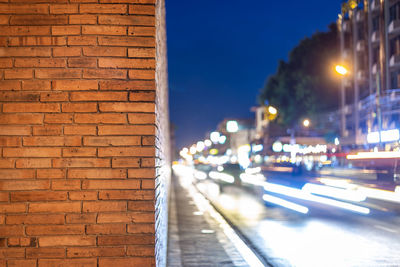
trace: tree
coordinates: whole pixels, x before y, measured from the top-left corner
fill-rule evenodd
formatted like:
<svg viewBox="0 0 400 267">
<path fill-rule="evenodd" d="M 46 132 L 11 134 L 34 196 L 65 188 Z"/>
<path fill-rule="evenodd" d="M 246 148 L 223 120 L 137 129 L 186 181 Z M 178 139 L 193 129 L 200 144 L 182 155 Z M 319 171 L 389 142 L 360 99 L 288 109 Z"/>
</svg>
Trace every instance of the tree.
<svg viewBox="0 0 400 267">
<path fill-rule="evenodd" d="M 332 67 L 339 57 L 339 50 L 337 29 L 335 24 L 330 24 L 328 32 L 317 32 L 310 38 L 305 38 L 294 48 L 290 51 L 288 61 L 280 60 L 276 73 L 268 77 L 265 87 L 261 91 L 259 98 L 261 104 L 268 100 L 269 104 L 279 109 L 278 123 L 288 127 L 293 127 L 301 118 L 308 117 L 312 117 L 319 113 L 335 109 L 338 105 L 339 87 L 339 80 L 334 77 Z"/>
</svg>

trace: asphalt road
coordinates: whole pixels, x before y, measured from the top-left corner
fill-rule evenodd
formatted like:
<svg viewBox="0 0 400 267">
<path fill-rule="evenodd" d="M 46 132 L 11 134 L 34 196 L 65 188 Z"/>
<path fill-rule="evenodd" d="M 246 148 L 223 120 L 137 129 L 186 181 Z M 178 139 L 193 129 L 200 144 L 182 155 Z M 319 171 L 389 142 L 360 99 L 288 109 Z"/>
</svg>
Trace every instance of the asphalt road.
<svg viewBox="0 0 400 267">
<path fill-rule="evenodd" d="M 256 250 L 273 266 L 296 266 L 301 267 L 324 266 L 400 266 L 400 213 L 398 212 L 400 204 L 374 200 L 364 204 L 372 209 L 369 214 L 363 214 L 327 205 L 312 203 L 308 201 L 297 201 L 296 203 L 309 206 L 309 212 L 304 214 L 274 205 L 267 205 L 261 200 L 262 192 L 257 189 L 229 186 L 221 193 L 217 184 L 210 180 L 197 182 L 197 186 L 221 213 L 240 231 Z M 276 177 L 271 180 L 277 183 L 287 184 L 290 176 L 280 179 Z"/>
</svg>

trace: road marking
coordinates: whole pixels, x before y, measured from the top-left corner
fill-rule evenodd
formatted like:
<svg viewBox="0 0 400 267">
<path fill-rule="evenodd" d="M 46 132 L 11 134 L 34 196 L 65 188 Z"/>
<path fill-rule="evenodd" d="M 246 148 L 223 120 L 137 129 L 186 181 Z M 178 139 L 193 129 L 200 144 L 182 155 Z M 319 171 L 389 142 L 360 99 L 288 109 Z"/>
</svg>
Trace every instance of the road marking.
<svg viewBox="0 0 400 267">
<path fill-rule="evenodd" d="M 398 233 L 398 231 L 396 230 L 391 229 L 384 226 L 378 225 L 374 225 L 374 227 L 379 229 L 384 230 L 388 232 L 394 233 Z"/>
</svg>

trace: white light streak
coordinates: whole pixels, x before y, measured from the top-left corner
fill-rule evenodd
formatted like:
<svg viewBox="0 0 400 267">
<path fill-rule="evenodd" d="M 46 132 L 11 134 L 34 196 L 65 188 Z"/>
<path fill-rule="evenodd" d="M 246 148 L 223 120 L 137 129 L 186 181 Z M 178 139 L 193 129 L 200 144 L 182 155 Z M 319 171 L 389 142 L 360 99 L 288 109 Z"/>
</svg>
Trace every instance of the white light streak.
<svg viewBox="0 0 400 267">
<path fill-rule="evenodd" d="M 283 199 L 266 194 L 263 195 L 263 200 L 274 204 L 282 206 L 295 211 L 305 214 L 307 214 L 309 210 L 307 207 L 300 205 L 294 203 Z"/>
</svg>

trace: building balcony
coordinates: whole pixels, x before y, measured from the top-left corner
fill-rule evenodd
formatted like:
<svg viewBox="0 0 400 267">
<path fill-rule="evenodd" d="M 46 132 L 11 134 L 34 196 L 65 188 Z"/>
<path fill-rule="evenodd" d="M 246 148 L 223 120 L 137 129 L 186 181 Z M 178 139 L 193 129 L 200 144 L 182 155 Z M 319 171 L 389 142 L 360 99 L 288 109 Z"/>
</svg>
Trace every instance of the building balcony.
<svg viewBox="0 0 400 267">
<path fill-rule="evenodd" d="M 344 49 L 342 53 L 344 59 L 349 59 L 351 55 L 350 49 Z"/>
<path fill-rule="evenodd" d="M 380 1 L 378 0 L 373 0 L 371 3 L 371 11 L 379 11 L 380 7 Z"/>
<path fill-rule="evenodd" d="M 379 33 L 378 31 L 374 31 L 371 36 L 371 42 L 374 43 L 379 42 L 380 38 L 379 37 Z"/>
<path fill-rule="evenodd" d="M 341 23 L 343 23 L 342 28 L 344 32 L 349 32 L 350 30 L 350 21 L 346 20 L 345 20 Z"/>
<path fill-rule="evenodd" d="M 388 27 L 388 33 L 391 34 L 397 33 L 400 32 L 400 20 L 394 20 L 391 22 L 390 23 Z"/>
<path fill-rule="evenodd" d="M 390 58 L 389 63 L 390 67 L 399 67 L 400 65 L 400 54 L 396 54 L 398 55 L 392 55 Z"/>
<path fill-rule="evenodd" d="M 362 81 L 366 79 L 366 76 L 365 71 L 361 70 L 358 70 L 356 76 L 357 80 Z"/>
<path fill-rule="evenodd" d="M 363 52 L 365 49 L 365 41 L 363 40 L 359 40 L 358 42 L 357 40 L 356 47 L 356 51 L 359 52 Z"/>
</svg>

